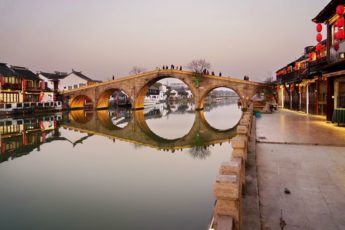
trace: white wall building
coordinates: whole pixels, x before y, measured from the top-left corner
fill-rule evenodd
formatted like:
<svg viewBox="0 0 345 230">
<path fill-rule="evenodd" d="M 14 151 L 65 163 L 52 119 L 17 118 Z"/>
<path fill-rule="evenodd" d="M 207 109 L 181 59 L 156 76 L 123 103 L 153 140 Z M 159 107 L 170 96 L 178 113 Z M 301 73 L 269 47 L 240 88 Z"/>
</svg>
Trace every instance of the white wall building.
<svg viewBox="0 0 345 230">
<path fill-rule="evenodd" d="M 70 90 L 93 84 L 100 82 L 92 79 L 86 76 L 80 71 L 78 71 L 72 70 L 72 72 L 68 74 L 68 73 L 59 72 L 51 73 L 40 72 L 39 77 L 46 82 L 48 88 L 52 89 L 53 90 L 57 87 L 58 92 L 59 91 L 63 91 Z"/>
</svg>

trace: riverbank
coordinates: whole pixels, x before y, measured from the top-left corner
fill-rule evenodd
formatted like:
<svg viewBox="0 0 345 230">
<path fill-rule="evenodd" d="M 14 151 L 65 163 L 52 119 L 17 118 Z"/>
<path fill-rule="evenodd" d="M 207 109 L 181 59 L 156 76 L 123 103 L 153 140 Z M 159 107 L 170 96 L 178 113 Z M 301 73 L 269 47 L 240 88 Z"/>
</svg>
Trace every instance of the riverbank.
<svg viewBox="0 0 345 230">
<path fill-rule="evenodd" d="M 345 221 L 344 217 L 345 207 L 345 128 L 336 126 L 336 124 L 328 123 L 321 116 L 310 116 L 286 110 L 280 110 L 272 114 L 264 114 L 257 122 L 257 142 L 256 146 L 261 220 L 262 229 L 281 229 L 282 226 L 286 225 L 285 229 L 299 229 L 303 230 L 314 229 L 345 229 Z"/>
</svg>

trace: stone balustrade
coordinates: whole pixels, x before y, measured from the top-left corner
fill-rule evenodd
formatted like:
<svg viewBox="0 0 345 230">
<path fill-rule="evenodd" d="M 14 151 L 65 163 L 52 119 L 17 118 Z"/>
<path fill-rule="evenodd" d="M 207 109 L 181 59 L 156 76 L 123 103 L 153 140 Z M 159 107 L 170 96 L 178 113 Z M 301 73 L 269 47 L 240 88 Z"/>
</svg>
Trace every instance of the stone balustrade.
<svg viewBox="0 0 345 230">
<path fill-rule="evenodd" d="M 210 229 L 215 230 L 240 230 L 241 226 L 241 210 L 242 190 L 245 185 L 245 167 L 248 151 L 248 143 L 251 129 L 253 114 L 253 105 L 249 105 L 247 112 L 244 112 L 237 128 L 237 135 L 231 140 L 232 150 L 231 160 L 222 163 L 219 170 L 219 174 L 217 177 L 213 188 L 216 199 L 216 203 L 214 209 L 213 220 Z"/>
</svg>

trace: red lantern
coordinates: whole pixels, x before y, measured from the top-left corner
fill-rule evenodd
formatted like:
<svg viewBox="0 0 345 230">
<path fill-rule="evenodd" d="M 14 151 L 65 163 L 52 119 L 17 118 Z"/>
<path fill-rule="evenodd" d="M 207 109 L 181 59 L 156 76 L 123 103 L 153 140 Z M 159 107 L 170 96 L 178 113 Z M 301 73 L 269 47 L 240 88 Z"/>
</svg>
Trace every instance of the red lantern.
<svg viewBox="0 0 345 230">
<path fill-rule="evenodd" d="M 334 43 L 334 46 L 333 46 L 336 51 L 340 50 L 339 49 L 339 43 Z"/>
<path fill-rule="evenodd" d="M 321 51 L 322 47 L 322 46 L 319 42 L 316 46 L 316 51 Z"/>
<path fill-rule="evenodd" d="M 316 58 L 319 59 L 321 58 L 321 55 L 319 54 L 317 54 Z"/>
<path fill-rule="evenodd" d="M 337 33 L 337 39 L 339 40 L 343 40 L 345 36 L 344 31 L 343 29 L 339 29 Z"/>
<path fill-rule="evenodd" d="M 344 5 L 338 5 L 336 8 L 336 13 L 339 15 L 343 15 L 344 13 Z"/>
<path fill-rule="evenodd" d="M 322 34 L 320 33 L 319 32 L 316 36 L 316 40 L 319 42 L 323 41 L 322 40 Z"/>
<path fill-rule="evenodd" d="M 336 22 L 337 26 L 339 27 L 343 27 L 344 25 L 344 17 L 339 17 Z"/>
<path fill-rule="evenodd" d="M 308 53 L 308 58 L 311 63 L 312 60 L 312 53 Z"/>
<path fill-rule="evenodd" d="M 317 32 L 319 32 L 319 34 L 322 30 L 322 24 L 318 23 L 316 27 Z"/>
</svg>

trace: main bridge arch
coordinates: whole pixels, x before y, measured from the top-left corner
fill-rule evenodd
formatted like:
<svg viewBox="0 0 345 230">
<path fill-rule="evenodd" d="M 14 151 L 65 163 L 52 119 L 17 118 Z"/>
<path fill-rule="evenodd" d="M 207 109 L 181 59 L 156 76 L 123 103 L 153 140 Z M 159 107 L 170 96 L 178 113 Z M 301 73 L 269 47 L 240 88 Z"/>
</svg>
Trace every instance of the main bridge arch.
<svg viewBox="0 0 345 230">
<path fill-rule="evenodd" d="M 67 108 L 71 108 L 71 102 L 70 98 L 74 98 L 80 95 L 84 95 L 91 99 L 93 103 L 93 108 L 96 109 L 107 108 L 109 101 L 104 99 L 110 93 L 112 89 L 117 89 L 123 91 L 129 96 L 132 103 L 132 109 L 143 109 L 144 105 L 144 98 L 148 88 L 152 84 L 157 81 L 166 78 L 175 78 L 180 80 L 188 86 L 192 93 L 196 109 L 203 109 L 203 100 L 208 93 L 213 89 L 221 87 L 229 88 L 235 91 L 240 97 L 242 101 L 242 105 L 246 106 L 245 101 L 252 98 L 262 84 L 260 83 L 250 81 L 246 81 L 228 77 L 220 77 L 205 75 L 201 78 L 201 83 L 197 86 L 195 82 L 195 74 L 192 72 L 176 70 L 156 70 L 139 74 L 97 84 L 63 92 L 62 96 L 64 103 Z"/>
</svg>

